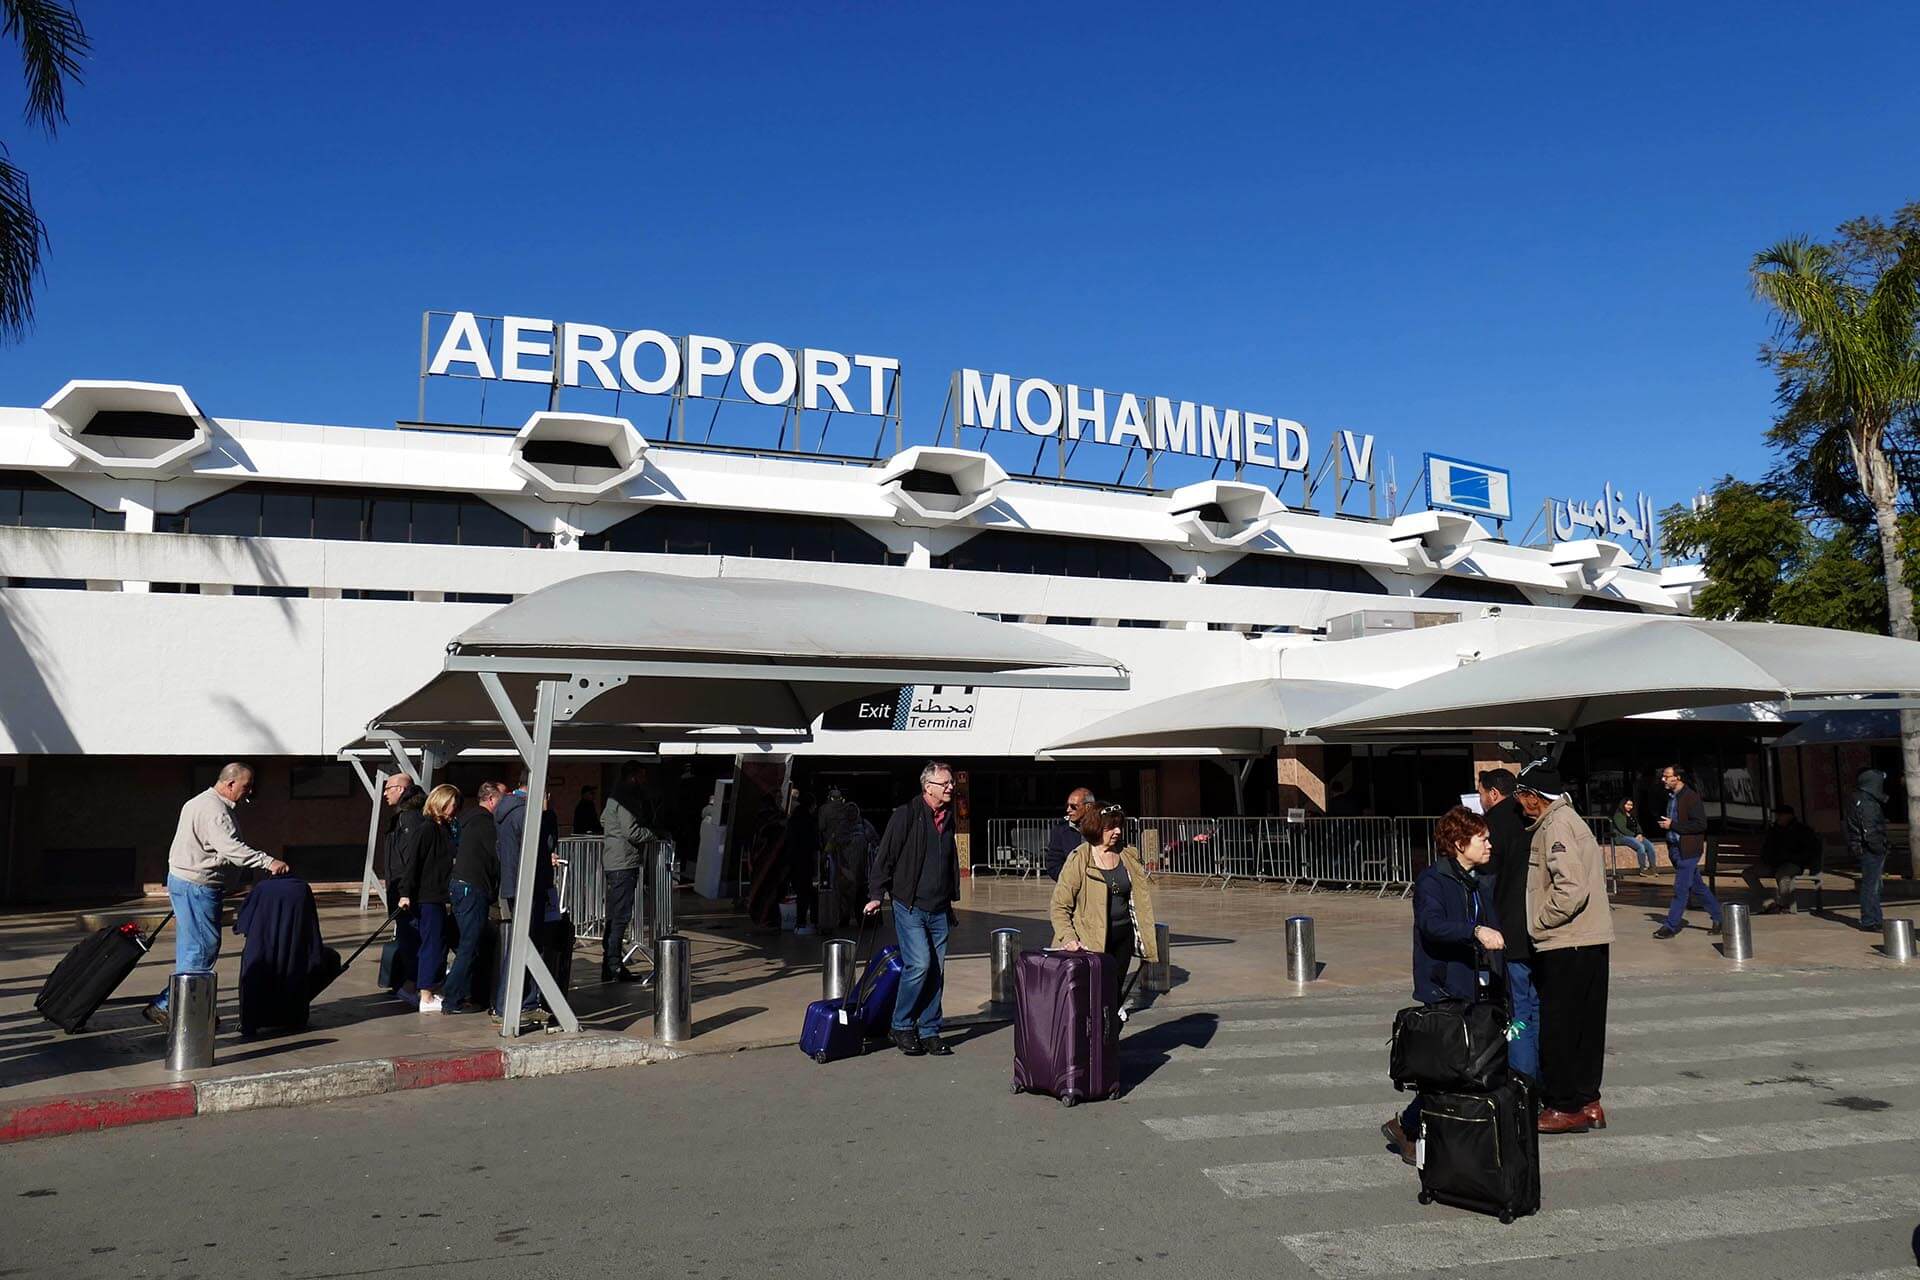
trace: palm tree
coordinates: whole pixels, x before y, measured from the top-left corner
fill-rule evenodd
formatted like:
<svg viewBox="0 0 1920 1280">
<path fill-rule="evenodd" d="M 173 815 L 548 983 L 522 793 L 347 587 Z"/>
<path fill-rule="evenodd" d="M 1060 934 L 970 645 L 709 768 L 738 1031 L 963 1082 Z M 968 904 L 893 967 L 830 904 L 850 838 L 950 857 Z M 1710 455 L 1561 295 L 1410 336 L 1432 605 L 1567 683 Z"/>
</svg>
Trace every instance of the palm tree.
<svg viewBox="0 0 1920 1280">
<path fill-rule="evenodd" d="M 79 83 L 81 63 L 91 47 L 76 12 L 61 0 L 0 0 L 0 34 L 19 44 L 27 88 L 25 118 L 51 136 L 66 119 L 65 94 L 68 82 Z M 26 173 L 10 162 L 6 147 L 0 143 L 0 343 L 14 342 L 23 337 L 33 317 L 33 288 L 42 273 L 42 257 L 47 244 L 46 228 L 33 208 Z"/>
<path fill-rule="evenodd" d="M 1864 280 L 1831 247 L 1800 238 L 1786 240 L 1757 255 L 1751 268 L 1754 291 L 1779 314 L 1780 336 L 1766 356 L 1780 373 L 1784 415 L 1818 425 L 1813 453 L 1836 459 L 1844 448 L 1855 481 L 1871 509 L 1882 556 L 1891 633 L 1897 638 L 1916 640 L 1913 594 L 1903 571 L 1898 505 L 1902 490 L 1899 472 L 1886 447 L 1888 433 L 1920 411 L 1920 231 L 1902 229 L 1878 273 Z M 1920 866 L 1920 711 L 1901 712 L 1910 848 Z"/>
</svg>

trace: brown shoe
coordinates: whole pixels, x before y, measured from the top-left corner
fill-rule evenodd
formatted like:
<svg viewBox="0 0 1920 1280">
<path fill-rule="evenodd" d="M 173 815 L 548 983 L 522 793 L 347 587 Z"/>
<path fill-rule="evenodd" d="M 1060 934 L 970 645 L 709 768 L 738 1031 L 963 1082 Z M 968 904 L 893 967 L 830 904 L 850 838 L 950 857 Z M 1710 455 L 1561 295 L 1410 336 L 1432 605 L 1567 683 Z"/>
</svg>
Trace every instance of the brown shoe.
<svg viewBox="0 0 1920 1280">
<path fill-rule="evenodd" d="M 1581 1112 L 1589 1122 L 1591 1129 L 1598 1131 L 1606 1129 L 1607 1125 L 1606 1113 L 1597 1100 L 1584 1105 Z"/>
<path fill-rule="evenodd" d="M 1416 1164 L 1416 1151 L 1414 1143 L 1409 1139 L 1398 1117 L 1393 1117 L 1379 1127 L 1383 1135 L 1396 1150 L 1403 1162 L 1409 1165 Z"/>
<path fill-rule="evenodd" d="M 1568 1112 L 1547 1108 L 1542 1111 L 1537 1126 L 1537 1131 L 1542 1134 L 1582 1133 L 1590 1130 L 1593 1126 L 1584 1111 Z"/>
</svg>

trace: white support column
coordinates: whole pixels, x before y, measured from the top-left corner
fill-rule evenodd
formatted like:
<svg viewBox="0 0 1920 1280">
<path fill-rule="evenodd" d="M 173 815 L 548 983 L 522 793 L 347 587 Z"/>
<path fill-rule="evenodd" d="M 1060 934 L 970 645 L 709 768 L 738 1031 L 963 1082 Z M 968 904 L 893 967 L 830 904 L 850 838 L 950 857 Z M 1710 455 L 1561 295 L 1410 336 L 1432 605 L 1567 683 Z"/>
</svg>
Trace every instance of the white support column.
<svg viewBox="0 0 1920 1280">
<path fill-rule="evenodd" d="M 359 778 L 371 801 L 371 810 L 359 906 L 362 913 L 366 911 L 370 896 L 378 896 L 383 907 L 387 906 L 384 884 L 376 876 L 374 866 L 379 837 L 384 787 L 389 774 L 378 770 L 371 778 L 358 758 L 349 758 L 348 762 Z"/>
<path fill-rule="evenodd" d="M 531 928 L 536 912 L 544 908 L 533 901 L 537 857 L 542 856 L 540 845 L 541 810 L 532 807 L 544 795 L 559 682 L 539 681 L 532 734 L 527 734 L 500 681 L 489 673 L 480 677 L 528 764 L 527 805 L 523 827 L 502 1014 L 502 1036 L 518 1036 L 525 978 L 531 977 L 546 998 L 552 1014 L 567 1032 L 577 1032 L 580 1025 L 558 984 L 532 946 Z"/>
</svg>

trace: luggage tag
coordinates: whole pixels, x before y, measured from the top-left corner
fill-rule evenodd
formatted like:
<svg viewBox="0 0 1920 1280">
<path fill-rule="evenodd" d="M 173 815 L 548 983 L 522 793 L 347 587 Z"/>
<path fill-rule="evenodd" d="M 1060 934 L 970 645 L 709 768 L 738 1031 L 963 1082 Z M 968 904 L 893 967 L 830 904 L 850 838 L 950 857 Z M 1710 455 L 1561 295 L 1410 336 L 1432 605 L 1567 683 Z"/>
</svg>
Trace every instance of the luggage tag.
<svg viewBox="0 0 1920 1280">
<path fill-rule="evenodd" d="M 1415 1165 L 1417 1171 L 1424 1171 L 1425 1143 L 1424 1130 L 1416 1142 Z"/>
</svg>

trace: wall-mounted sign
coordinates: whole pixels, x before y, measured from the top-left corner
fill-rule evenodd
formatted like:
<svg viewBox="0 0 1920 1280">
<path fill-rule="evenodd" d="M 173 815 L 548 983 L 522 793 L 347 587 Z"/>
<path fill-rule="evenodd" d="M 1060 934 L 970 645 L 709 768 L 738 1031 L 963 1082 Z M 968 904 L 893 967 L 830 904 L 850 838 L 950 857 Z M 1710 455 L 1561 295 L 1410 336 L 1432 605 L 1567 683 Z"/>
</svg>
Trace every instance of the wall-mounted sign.
<svg viewBox="0 0 1920 1280">
<path fill-rule="evenodd" d="M 1425 457 L 1426 499 L 1429 508 L 1453 510 L 1503 521 L 1511 518 L 1510 473 L 1504 469 L 1428 453 Z"/>
<path fill-rule="evenodd" d="M 881 692 L 834 707 L 822 715 L 821 730 L 844 731 L 964 731 L 972 729 L 977 705 L 977 690 L 973 687 L 949 686 L 906 686 L 890 692 Z"/>
<path fill-rule="evenodd" d="M 1655 535 L 1655 523 L 1651 501 L 1644 493 L 1636 493 L 1634 505 L 1627 506 L 1624 492 L 1614 490 L 1609 482 L 1605 482 L 1601 495 L 1591 504 L 1558 498 L 1550 499 L 1554 537 L 1559 540 L 1624 538 L 1650 549 Z"/>
</svg>

